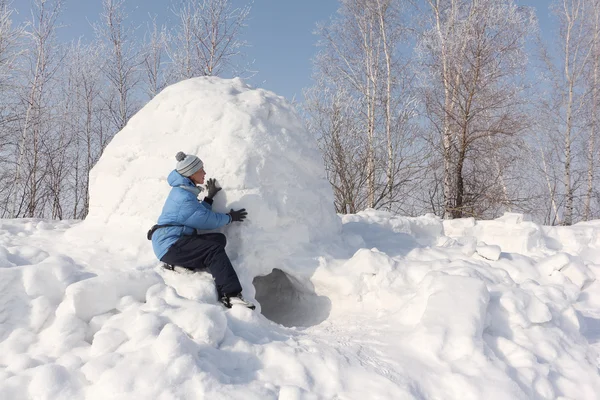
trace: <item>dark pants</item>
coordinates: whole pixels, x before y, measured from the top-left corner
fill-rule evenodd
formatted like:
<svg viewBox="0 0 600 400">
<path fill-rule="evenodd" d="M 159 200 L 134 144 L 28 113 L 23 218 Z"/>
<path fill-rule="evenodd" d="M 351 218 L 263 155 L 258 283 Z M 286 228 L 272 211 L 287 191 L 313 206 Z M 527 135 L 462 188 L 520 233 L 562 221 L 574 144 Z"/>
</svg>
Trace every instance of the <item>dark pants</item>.
<svg viewBox="0 0 600 400">
<path fill-rule="evenodd" d="M 225 251 L 226 241 L 225 235 L 221 233 L 211 233 L 207 234 L 183 236 L 169 248 L 167 252 L 161 259 L 162 262 L 172 265 L 175 265 L 194 270 L 206 268 L 210 272 L 214 279 L 219 297 L 225 295 L 234 296 L 241 293 L 242 288 L 236 273 Z"/>
</svg>

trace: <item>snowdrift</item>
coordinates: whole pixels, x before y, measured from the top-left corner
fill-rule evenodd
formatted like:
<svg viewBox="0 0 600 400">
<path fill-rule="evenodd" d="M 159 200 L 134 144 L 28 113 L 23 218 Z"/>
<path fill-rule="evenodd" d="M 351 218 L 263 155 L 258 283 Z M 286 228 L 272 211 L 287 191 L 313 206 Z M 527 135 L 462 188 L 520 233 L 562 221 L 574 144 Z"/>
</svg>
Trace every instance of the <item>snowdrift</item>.
<svg viewBox="0 0 600 400">
<path fill-rule="evenodd" d="M 267 91 L 250 88 L 239 81 L 203 77 L 169 87 L 139 112 L 111 143 L 92 174 L 91 209 L 87 221 L 0 220 L 0 399 L 419 399 L 597 399 L 600 392 L 599 358 L 600 334 L 600 220 L 568 227 L 542 227 L 515 213 L 492 221 L 459 220 L 443 221 L 431 214 L 412 219 L 374 210 L 339 217 L 333 211 L 331 194 L 315 147 L 286 101 Z M 216 177 L 224 190 L 216 197 L 215 208 L 247 207 L 250 221 L 226 227 L 229 253 L 242 281 L 245 295 L 260 302 L 256 312 L 241 307 L 228 310 L 218 304 L 213 282 L 209 274 L 162 271 L 144 234 L 155 221 L 169 188 L 164 180 L 175 164 L 174 155 L 179 149 L 202 157 L 209 177 Z"/>
<path fill-rule="evenodd" d="M 508 219 L 480 222 L 470 220 L 442 221 L 432 216 L 404 218 L 373 210 L 343 217 L 342 244 L 331 242 L 335 252 L 308 250 L 294 262 L 318 263 L 309 281 L 313 288 L 280 270 L 254 281 L 269 288 L 261 302 L 265 315 L 242 308 L 227 310 L 216 304 L 209 274 L 179 274 L 141 266 L 95 248 L 72 247 L 69 232 L 83 224 L 32 220 L 1 220 L 0 234 L 0 399 L 80 399 L 173 398 L 267 399 L 353 399 L 368 398 L 427 399 L 596 399 L 599 392 L 600 286 L 595 278 L 599 272 L 600 222 L 554 228 Z M 507 250 L 522 244 L 532 238 L 521 253 Z"/>
<path fill-rule="evenodd" d="M 216 304 L 208 274 L 185 274 L 144 267 L 95 248 L 72 247 L 69 232 L 83 223 L 30 220 L 1 220 L 0 234 L 0 399 L 77 399 L 178 398 L 259 399 L 441 399 L 596 399 L 600 389 L 598 349 L 600 341 L 600 286 L 595 278 L 599 272 L 600 221 L 568 227 L 543 227 L 514 216 L 492 221 L 442 221 L 432 216 L 405 218 L 371 210 L 343 217 L 342 244 L 332 241 L 335 252 L 308 250 L 294 261 L 318 264 L 309 280 L 313 291 L 280 269 L 254 283 L 271 287 L 262 304 L 271 317 L 242 308 L 227 310 Z M 523 252 L 509 251 L 519 246 Z"/>
</svg>

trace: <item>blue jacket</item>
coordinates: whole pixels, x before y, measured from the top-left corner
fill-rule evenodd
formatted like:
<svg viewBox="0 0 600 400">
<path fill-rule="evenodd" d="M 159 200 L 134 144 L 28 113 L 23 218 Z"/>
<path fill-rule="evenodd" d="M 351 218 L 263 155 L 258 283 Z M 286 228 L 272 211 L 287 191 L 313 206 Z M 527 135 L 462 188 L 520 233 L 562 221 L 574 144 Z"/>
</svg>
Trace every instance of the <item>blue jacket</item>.
<svg viewBox="0 0 600 400">
<path fill-rule="evenodd" d="M 212 205 L 204 201 L 199 201 L 197 197 L 199 190 L 190 179 L 173 170 L 169 175 L 167 181 L 172 188 L 163 207 L 162 212 L 158 219 L 157 225 L 179 225 L 157 229 L 152 236 L 153 251 L 160 260 L 170 248 L 181 236 L 196 234 L 196 229 L 203 230 L 209 230 L 218 228 L 232 222 L 228 214 L 212 212 Z"/>
</svg>

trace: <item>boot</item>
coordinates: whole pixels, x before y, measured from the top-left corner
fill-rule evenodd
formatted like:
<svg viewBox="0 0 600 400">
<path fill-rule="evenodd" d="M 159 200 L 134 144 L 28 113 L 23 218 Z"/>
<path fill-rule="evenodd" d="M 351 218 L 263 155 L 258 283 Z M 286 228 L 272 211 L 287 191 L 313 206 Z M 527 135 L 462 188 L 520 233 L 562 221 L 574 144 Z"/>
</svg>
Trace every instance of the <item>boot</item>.
<svg viewBox="0 0 600 400">
<path fill-rule="evenodd" d="M 230 308 L 234 305 L 240 305 L 248 308 L 254 310 L 256 306 L 252 303 L 244 299 L 241 294 L 240 294 L 232 296 L 226 295 L 221 296 L 219 300 L 226 308 Z"/>
</svg>

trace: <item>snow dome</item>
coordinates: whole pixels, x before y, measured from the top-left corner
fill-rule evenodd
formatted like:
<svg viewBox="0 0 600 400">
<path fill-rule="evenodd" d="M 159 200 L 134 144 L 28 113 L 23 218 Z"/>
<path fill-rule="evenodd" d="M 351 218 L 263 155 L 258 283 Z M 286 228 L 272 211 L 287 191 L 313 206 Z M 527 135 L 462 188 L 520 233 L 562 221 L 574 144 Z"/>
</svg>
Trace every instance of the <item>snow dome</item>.
<svg viewBox="0 0 600 400">
<path fill-rule="evenodd" d="M 202 158 L 208 178 L 216 178 L 223 190 L 215 197 L 213 211 L 226 212 L 230 209 L 246 208 L 249 214 L 246 221 L 224 227 L 229 241 L 227 250 L 233 260 L 243 255 L 234 265 L 245 264 L 254 270 L 250 275 L 268 274 L 274 267 L 281 268 L 289 256 L 307 244 L 337 235 L 341 228 L 339 217 L 335 214 L 332 190 L 325 176 L 322 160 L 315 141 L 306 130 L 290 104 L 284 98 L 262 89 L 251 88 L 238 78 L 229 80 L 212 77 L 202 77 L 183 81 L 166 88 L 135 115 L 123 130 L 115 136 L 90 174 L 90 208 L 86 223 L 118 227 L 119 236 L 100 239 L 115 249 L 137 253 L 132 255 L 150 263 L 153 255 L 145 233 L 156 222 L 170 188 L 165 178 L 175 167 L 178 150 Z"/>
</svg>

